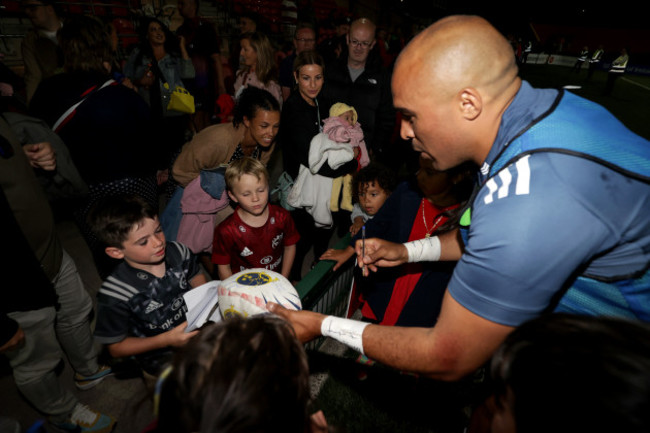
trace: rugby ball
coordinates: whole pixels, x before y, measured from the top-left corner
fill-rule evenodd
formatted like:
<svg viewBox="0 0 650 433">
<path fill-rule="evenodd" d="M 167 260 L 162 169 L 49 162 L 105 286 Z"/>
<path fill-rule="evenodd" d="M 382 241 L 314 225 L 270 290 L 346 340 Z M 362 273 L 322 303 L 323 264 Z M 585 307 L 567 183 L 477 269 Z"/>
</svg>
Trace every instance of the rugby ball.
<svg viewBox="0 0 650 433">
<path fill-rule="evenodd" d="M 263 268 L 255 268 L 239 272 L 220 282 L 218 286 L 219 305 L 222 315 L 225 319 L 235 316 L 249 317 L 258 314 L 268 313 L 266 306 L 267 302 L 275 302 L 288 309 L 297 310 L 301 309 L 300 297 L 290 281 L 280 274 Z"/>
</svg>

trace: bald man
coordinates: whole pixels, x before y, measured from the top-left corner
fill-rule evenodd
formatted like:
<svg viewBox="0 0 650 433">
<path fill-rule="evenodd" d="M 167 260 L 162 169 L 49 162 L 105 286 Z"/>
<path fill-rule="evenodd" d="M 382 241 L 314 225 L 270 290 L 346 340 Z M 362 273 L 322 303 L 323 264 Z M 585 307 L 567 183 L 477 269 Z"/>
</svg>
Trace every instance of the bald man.
<svg viewBox="0 0 650 433">
<path fill-rule="evenodd" d="M 519 78 L 509 42 L 493 27 L 480 17 L 454 16 L 440 20 L 413 39 L 397 60 L 392 84 L 395 105 L 403 115 L 400 133 L 440 171 L 471 160 L 481 168 L 476 196 L 461 220 L 462 242 L 457 233 L 397 245 L 376 239 L 365 240 L 365 256 L 361 257 L 361 245 L 357 244 L 357 255 L 367 269 L 397 265 L 406 261 L 459 260 L 446 291 L 436 327 L 428 329 L 377 326 L 308 312 L 287 312 L 272 305 L 271 310 L 289 319 L 303 341 L 321 334 L 337 339 L 385 364 L 443 379 L 457 379 L 482 366 L 511 331 L 525 321 L 553 311 L 590 315 L 608 315 L 650 321 L 650 149 L 650 143 L 627 129 L 602 107 L 565 91 L 534 88 Z"/>
<path fill-rule="evenodd" d="M 321 96 L 318 100 L 330 103 L 342 102 L 355 108 L 358 114 L 358 119 L 363 131 L 365 141 L 374 159 L 379 159 L 387 165 L 399 168 L 394 164 L 400 158 L 393 151 L 390 141 L 395 124 L 395 112 L 393 108 L 390 86 L 390 72 L 382 66 L 379 54 L 373 50 L 376 43 L 375 35 L 376 27 L 372 21 L 366 18 L 361 18 L 352 22 L 346 38 L 347 50 L 337 58 L 327 63 L 324 70 L 325 78 Z"/>
</svg>

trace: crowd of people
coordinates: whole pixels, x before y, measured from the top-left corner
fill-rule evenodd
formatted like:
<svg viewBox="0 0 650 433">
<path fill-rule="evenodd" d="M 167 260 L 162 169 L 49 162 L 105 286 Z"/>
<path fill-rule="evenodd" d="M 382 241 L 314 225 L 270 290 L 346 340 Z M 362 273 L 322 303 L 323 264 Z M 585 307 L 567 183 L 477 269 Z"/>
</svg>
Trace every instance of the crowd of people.
<svg viewBox="0 0 650 433">
<path fill-rule="evenodd" d="M 249 13 L 241 16 L 240 36 L 231 45 L 230 58 L 221 54 L 216 31 L 200 17 L 198 0 L 178 0 L 178 10 L 184 21 L 175 34 L 154 17 L 141 22 L 141 42 L 122 63 L 115 60 L 115 29 L 88 15 L 61 18 L 53 1 L 22 0 L 23 8 L 35 27 L 24 41 L 26 109 L 19 113 L 4 107 L 0 125 L 2 211 L 10 223 L 11 247 L 3 252 L 3 266 L 25 274 L 27 290 L 12 294 L 0 313 L 0 351 L 9 357 L 19 391 L 61 431 L 111 432 L 117 420 L 89 408 L 63 387 L 53 372 L 63 351 L 69 356 L 78 389 L 94 387 L 113 373 L 109 365 L 98 365 L 89 319 L 93 304 L 73 262 L 57 238 L 52 207 L 64 199 L 90 248 L 103 283 L 98 293 L 95 338 L 114 359 L 135 358 L 149 387 L 159 390 L 160 420 L 151 431 L 273 431 L 279 424 L 289 431 L 328 431 L 323 413 L 310 414 L 305 353 L 300 344 L 322 334 L 360 351 L 359 363 L 379 362 L 406 371 L 447 380 L 460 379 L 488 363 L 496 351 L 492 372 L 502 382 L 491 414 L 510 415 L 506 428 L 491 421 L 494 432 L 530 424 L 540 406 L 526 392 L 526 372 L 535 368 L 516 341 L 528 337 L 532 346 L 545 343 L 537 333 L 559 332 L 551 320 L 559 313 L 581 316 L 620 316 L 626 322 L 604 322 L 598 333 L 610 326 L 627 326 L 650 332 L 635 321 L 650 321 L 648 144 L 601 107 L 565 91 L 534 88 L 518 76 L 519 58 L 506 38 L 481 17 L 455 16 L 442 19 L 415 36 L 395 57 L 383 33 L 368 17 L 342 23 L 342 33 L 319 44 L 316 23 L 296 25 L 291 54 L 280 60 L 270 38 Z M 356 256 L 354 300 L 361 308 L 362 322 L 268 305 L 281 319 L 239 320 L 188 332 L 183 294 L 211 279 L 224 279 L 242 270 L 260 267 L 276 271 L 295 284 L 303 278 L 304 261 L 312 247 L 315 260 L 334 260 L 336 269 Z M 169 108 L 176 87 L 186 87 L 194 97 L 195 109 L 192 114 Z M 269 165 L 274 152 L 282 152 L 280 197 L 273 201 Z M 352 242 L 343 250 L 327 249 L 334 233 L 352 233 Z M 550 329 L 520 328 L 530 320 L 551 321 Z M 242 417 L 242 409 L 258 408 L 256 417 Z"/>
</svg>

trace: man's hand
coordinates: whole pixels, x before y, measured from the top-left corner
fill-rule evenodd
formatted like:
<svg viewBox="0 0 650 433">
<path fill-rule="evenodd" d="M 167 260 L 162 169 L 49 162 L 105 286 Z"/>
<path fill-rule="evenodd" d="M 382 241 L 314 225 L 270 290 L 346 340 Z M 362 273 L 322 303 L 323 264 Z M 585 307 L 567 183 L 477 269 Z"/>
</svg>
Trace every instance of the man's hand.
<svg viewBox="0 0 650 433">
<path fill-rule="evenodd" d="M 376 238 L 365 239 L 365 252 L 362 240 L 357 240 L 355 247 L 359 267 L 367 267 L 375 273 L 378 267 L 392 267 L 400 265 L 408 261 L 408 252 L 406 248 L 403 244 L 395 243 Z"/>
<path fill-rule="evenodd" d="M 22 147 L 32 167 L 42 169 L 48 171 L 53 171 L 56 167 L 56 154 L 50 142 L 39 142 L 41 143 L 29 144 Z"/>
<path fill-rule="evenodd" d="M 191 338 L 198 334 L 199 330 L 195 330 L 190 332 L 184 332 L 188 325 L 187 320 L 179 325 L 172 329 L 166 332 L 166 337 L 168 345 L 174 347 L 181 347 L 185 345 Z"/>
<path fill-rule="evenodd" d="M 11 339 L 4 344 L 5 345 L 0 346 L 0 353 L 5 353 L 3 352 L 14 350 L 20 347 L 24 342 L 25 335 L 22 328 L 18 327 L 17 331 Z"/>
<path fill-rule="evenodd" d="M 291 324 L 298 339 L 303 343 L 308 342 L 321 335 L 321 323 L 326 316 L 322 314 L 304 310 L 301 311 L 289 310 L 276 303 L 269 302 L 267 305 L 267 309 L 271 312 L 281 317 L 286 320 Z"/>
</svg>

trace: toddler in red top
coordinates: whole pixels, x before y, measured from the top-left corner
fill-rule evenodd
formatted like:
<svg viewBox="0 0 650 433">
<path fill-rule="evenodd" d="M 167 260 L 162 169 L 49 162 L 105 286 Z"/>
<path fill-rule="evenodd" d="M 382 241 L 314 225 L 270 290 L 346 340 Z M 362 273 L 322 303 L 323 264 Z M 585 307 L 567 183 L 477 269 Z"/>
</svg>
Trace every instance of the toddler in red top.
<svg viewBox="0 0 650 433">
<path fill-rule="evenodd" d="M 216 227 L 214 235 L 212 261 L 217 265 L 218 277 L 223 280 L 240 271 L 253 268 L 263 268 L 277 272 L 288 278 L 295 256 L 296 246 L 299 236 L 289 212 L 281 207 L 269 203 L 269 191 L 268 172 L 262 163 L 252 158 L 246 157 L 231 163 L 224 174 L 229 198 L 238 204 L 235 212 Z"/>
</svg>

